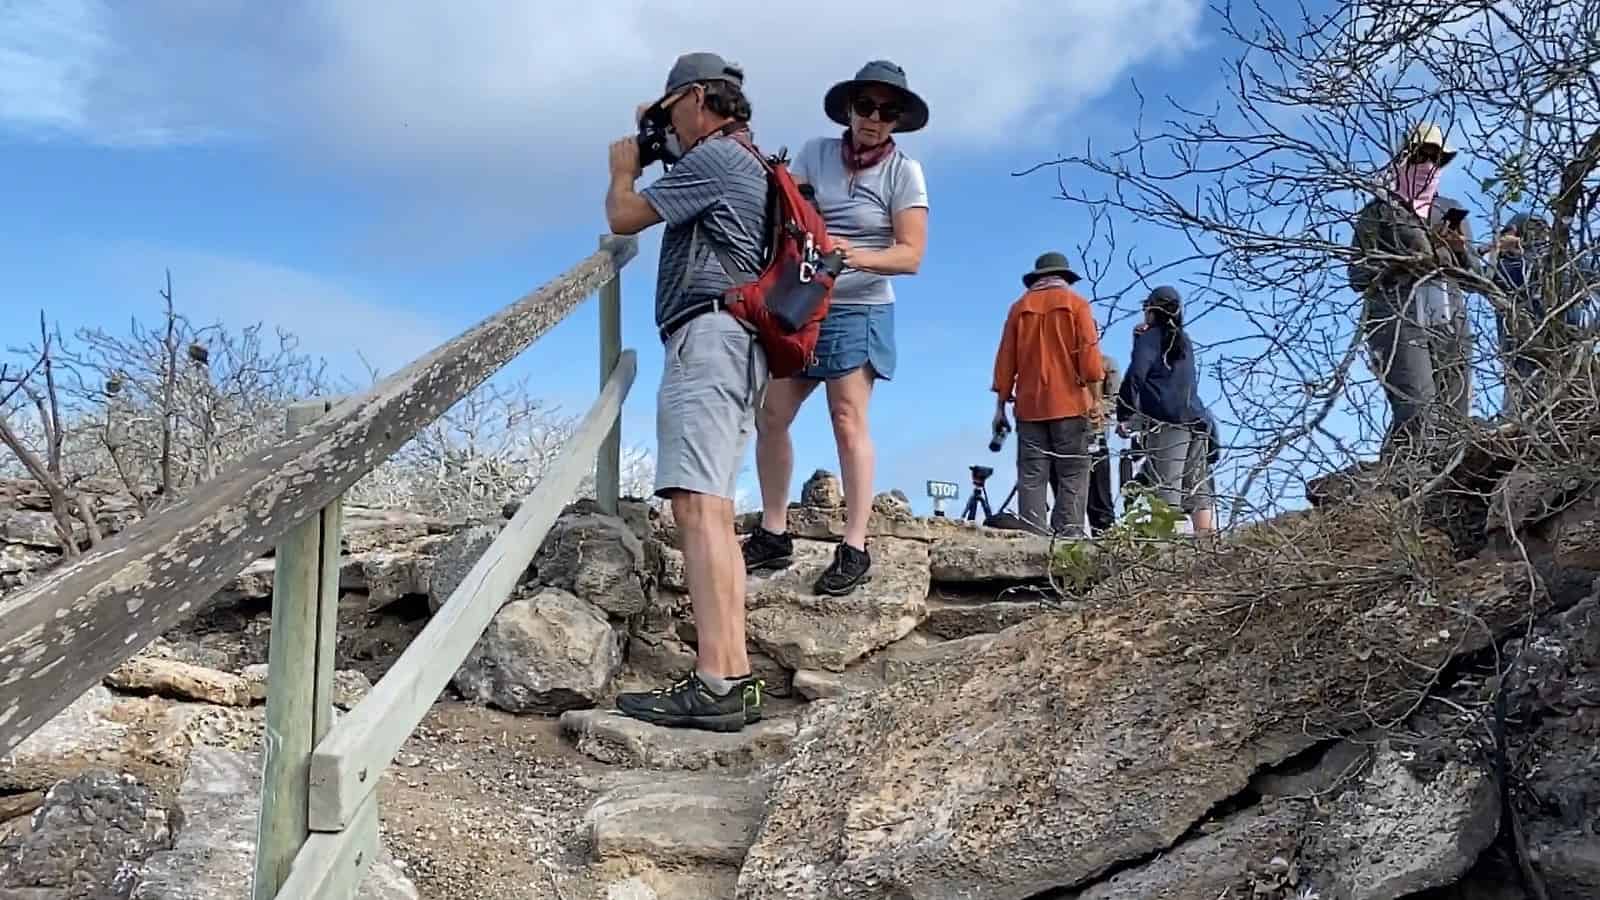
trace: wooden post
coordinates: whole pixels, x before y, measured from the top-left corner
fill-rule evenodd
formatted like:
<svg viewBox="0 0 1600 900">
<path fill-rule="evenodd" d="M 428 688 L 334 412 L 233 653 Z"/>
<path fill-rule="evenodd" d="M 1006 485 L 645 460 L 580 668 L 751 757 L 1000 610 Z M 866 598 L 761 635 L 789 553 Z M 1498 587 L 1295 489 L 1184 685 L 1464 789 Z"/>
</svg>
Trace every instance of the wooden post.
<svg viewBox="0 0 1600 900">
<path fill-rule="evenodd" d="M 332 699 L 337 612 L 342 504 L 337 498 L 322 511 L 285 535 L 276 548 L 272 603 L 262 789 L 252 900 L 274 900 L 289 874 L 293 862 L 309 834 L 308 805 L 310 759 L 313 747 L 332 727 Z M 332 408 L 326 398 L 290 405 L 286 430 L 291 437 Z"/>
<path fill-rule="evenodd" d="M 602 390 L 608 384 L 621 353 L 621 270 L 619 265 L 615 276 L 599 288 L 599 341 L 600 363 L 599 384 Z M 620 414 L 601 444 L 596 464 L 596 498 L 602 513 L 615 516 L 619 511 L 620 473 Z M 601 249 L 608 247 L 615 239 L 608 234 L 600 238 Z"/>
</svg>

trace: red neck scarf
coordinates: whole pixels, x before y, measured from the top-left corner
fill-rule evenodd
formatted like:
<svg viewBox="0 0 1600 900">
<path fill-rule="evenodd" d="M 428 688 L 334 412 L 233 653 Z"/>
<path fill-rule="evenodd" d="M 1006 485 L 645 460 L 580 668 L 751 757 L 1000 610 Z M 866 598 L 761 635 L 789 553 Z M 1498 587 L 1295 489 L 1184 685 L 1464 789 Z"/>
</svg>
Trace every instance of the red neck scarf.
<svg viewBox="0 0 1600 900">
<path fill-rule="evenodd" d="M 895 149 L 895 142 L 891 136 L 881 144 L 874 147 L 857 150 L 847 128 L 842 141 L 842 151 L 843 163 L 848 173 L 856 173 L 873 167 L 893 153 Z"/>
</svg>

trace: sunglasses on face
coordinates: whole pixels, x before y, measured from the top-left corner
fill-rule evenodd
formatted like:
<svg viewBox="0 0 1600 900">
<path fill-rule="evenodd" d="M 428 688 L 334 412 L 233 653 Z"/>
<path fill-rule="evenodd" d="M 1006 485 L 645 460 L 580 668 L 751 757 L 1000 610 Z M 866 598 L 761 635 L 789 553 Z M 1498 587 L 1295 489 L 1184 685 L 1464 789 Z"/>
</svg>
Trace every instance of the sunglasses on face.
<svg viewBox="0 0 1600 900">
<path fill-rule="evenodd" d="M 1423 144 L 1414 149 L 1411 155 L 1411 162 L 1416 163 L 1440 163 L 1444 155 L 1442 149 L 1436 145 L 1430 144 Z"/>
<path fill-rule="evenodd" d="M 863 118 L 872 118 L 876 112 L 880 121 L 890 123 L 897 121 L 904 111 L 904 107 L 892 101 L 879 103 L 867 97 L 855 97 L 852 103 L 852 109 L 855 114 Z"/>
</svg>

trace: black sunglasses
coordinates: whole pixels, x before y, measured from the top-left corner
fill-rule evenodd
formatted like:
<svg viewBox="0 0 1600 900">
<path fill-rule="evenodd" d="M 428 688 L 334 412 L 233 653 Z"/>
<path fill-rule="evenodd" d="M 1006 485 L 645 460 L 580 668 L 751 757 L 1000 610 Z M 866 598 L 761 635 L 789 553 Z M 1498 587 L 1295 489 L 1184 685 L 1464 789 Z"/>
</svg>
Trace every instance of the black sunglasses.
<svg viewBox="0 0 1600 900">
<path fill-rule="evenodd" d="M 870 118 L 877 114 L 880 121 L 891 123 L 897 121 L 904 112 L 904 107 L 892 101 L 880 104 L 865 96 L 858 96 L 852 100 L 852 111 L 863 118 Z"/>
</svg>

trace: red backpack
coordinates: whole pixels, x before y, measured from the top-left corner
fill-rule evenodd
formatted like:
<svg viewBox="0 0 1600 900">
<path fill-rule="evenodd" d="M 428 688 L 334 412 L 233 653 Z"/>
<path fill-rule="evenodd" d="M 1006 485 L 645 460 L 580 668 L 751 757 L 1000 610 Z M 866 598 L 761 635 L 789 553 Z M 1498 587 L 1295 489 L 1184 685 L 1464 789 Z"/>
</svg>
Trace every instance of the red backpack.
<svg viewBox="0 0 1600 900">
<path fill-rule="evenodd" d="M 787 159 L 782 156 L 766 157 L 740 131 L 729 135 L 759 160 L 768 173 L 769 193 L 768 210 L 770 226 L 764 267 L 754 280 L 730 288 L 725 294 L 726 311 L 752 326 L 765 352 L 771 376 L 780 378 L 798 375 L 813 362 L 821 322 L 829 310 L 833 285 L 844 265 L 844 253 L 833 245 L 819 209 L 803 194 L 790 173 Z M 716 254 L 731 278 L 737 273 L 719 247 Z"/>
</svg>

